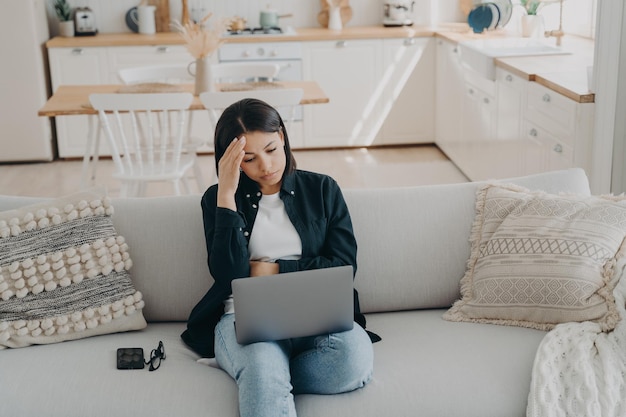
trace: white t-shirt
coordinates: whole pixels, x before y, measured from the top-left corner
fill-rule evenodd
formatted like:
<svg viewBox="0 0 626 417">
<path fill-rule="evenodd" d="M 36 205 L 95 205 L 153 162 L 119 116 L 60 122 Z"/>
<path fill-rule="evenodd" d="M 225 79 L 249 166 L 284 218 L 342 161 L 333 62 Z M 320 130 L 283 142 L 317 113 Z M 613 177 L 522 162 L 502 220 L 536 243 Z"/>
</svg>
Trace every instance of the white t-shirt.
<svg viewBox="0 0 626 417">
<path fill-rule="evenodd" d="M 302 252 L 302 245 L 300 237 L 290 220 L 285 209 L 284 204 L 278 193 L 262 196 L 258 205 L 258 210 L 250 237 L 248 247 L 251 261 L 274 262 L 279 259 L 292 260 L 300 259 Z M 225 313 L 234 313 L 234 308 L 231 295 L 225 302 Z"/>
</svg>

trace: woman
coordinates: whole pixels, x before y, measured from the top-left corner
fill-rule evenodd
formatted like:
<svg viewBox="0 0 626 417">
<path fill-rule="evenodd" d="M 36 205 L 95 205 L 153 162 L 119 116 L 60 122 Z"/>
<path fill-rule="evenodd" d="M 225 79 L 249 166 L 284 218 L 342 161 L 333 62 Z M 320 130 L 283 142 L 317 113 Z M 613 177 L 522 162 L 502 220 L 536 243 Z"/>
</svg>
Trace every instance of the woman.
<svg viewBox="0 0 626 417">
<path fill-rule="evenodd" d="M 358 294 L 354 292 L 355 320 L 358 324 L 350 331 L 326 335 L 240 345 L 236 342 L 231 287 L 232 279 L 351 264 L 356 272 L 356 243 L 348 210 L 338 185 L 329 176 L 297 170 L 284 124 L 278 112 L 267 103 L 254 99 L 244 99 L 228 107 L 218 121 L 215 132 L 215 157 L 219 181 L 205 192 L 201 202 L 203 214 L 209 269 L 216 282 L 193 310 L 182 338 L 190 347 L 203 356 L 215 357 L 219 366 L 233 377 L 238 384 L 240 417 L 257 416 L 296 415 L 293 394 L 304 393 L 331 394 L 355 390 L 365 385 L 371 378 L 373 363 L 372 341 L 365 330 L 365 318 L 359 311 Z"/>
</svg>

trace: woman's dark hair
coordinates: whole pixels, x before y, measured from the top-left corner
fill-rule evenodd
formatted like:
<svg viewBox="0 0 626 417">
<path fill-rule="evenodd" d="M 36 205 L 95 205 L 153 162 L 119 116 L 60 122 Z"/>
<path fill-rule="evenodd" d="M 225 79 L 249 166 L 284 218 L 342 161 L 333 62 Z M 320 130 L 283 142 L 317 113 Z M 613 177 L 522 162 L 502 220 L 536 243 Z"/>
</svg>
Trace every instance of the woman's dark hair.
<svg viewBox="0 0 626 417">
<path fill-rule="evenodd" d="M 286 156 L 286 164 L 283 177 L 296 169 L 296 162 L 291 150 L 287 132 L 283 121 L 277 110 L 262 100 L 251 98 L 246 98 L 234 103 L 225 109 L 222 114 L 216 125 L 214 140 L 216 171 L 219 176 L 219 162 L 228 147 L 233 140 L 249 132 L 260 132 L 271 133 L 278 132 L 282 130 L 284 139 L 284 149 Z"/>
</svg>

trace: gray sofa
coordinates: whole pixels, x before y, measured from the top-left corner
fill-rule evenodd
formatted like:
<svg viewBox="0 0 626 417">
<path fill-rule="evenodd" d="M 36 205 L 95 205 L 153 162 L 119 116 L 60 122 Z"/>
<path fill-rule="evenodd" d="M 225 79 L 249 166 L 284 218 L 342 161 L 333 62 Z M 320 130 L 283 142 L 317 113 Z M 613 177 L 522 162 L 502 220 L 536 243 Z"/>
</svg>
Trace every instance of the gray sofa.
<svg viewBox="0 0 626 417">
<path fill-rule="evenodd" d="M 360 293 L 362 310 L 366 315 L 369 328 L 384 339 L 374 345 L 375 366 L 373 382 L 360 391 L 334 396 L 303 395 L 295 397 L 299 417 L 343 416 L 449 416 L 482 417 L 525 416 L 534 353 L 546 333 L 526 328 L 444 321 L 441 316 L 459 296 L 459 285 L 470 251 L 468 238 L 474 217 L 476 182 L 450 185 L 387 189 L 355 189 L 343 190 L 350 209 L 359 246 L 356 286 Z M 198 358 L 180 339 L 188 313 L 209 287 L 212 280 L 207 269 L 199 196 L 136 199 L 113 199 L 115 227 L 128 243 L 134 264 L 130 272 L 137 289 L 144 294 L 146 330 L 93 337 L 81 340 L 0 351 L 0 416 L 147 416 L 204 416 L 237 417 L 237 387 L 228 375 L 220 369 L 197 362 Z M 585 172 L 576 169 L 535 175 L 508 181 L 533 189 L 590 194 Z M 122 371 L 115 368 L 117 347 L 143 347 L 147 353 L 163 340 L 167 357 L 156 373 L 145 370 Z M 42 200 L 22 197 L 0 196 L 0 211 Z"/>
</svg>

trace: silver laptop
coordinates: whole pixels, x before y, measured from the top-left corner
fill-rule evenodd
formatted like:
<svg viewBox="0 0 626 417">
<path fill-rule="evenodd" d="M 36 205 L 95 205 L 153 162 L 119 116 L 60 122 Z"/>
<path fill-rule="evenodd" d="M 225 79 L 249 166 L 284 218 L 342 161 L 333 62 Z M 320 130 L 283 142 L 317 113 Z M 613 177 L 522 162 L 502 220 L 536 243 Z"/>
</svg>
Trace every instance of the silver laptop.
<svg viewBox="0 0 626 417">
<path fill-rule="evenodd" d="M 247 344 L 262 341 L 270 341 L 352 330 L 354 317 L 353 296 L 353 268 L 349 265 L 345 266 L 278 274 L 267 276 L 236 279 L 232 281 L 233 298 L 234 302 L 236 335 L 238 343 Z"/>
</svg>

